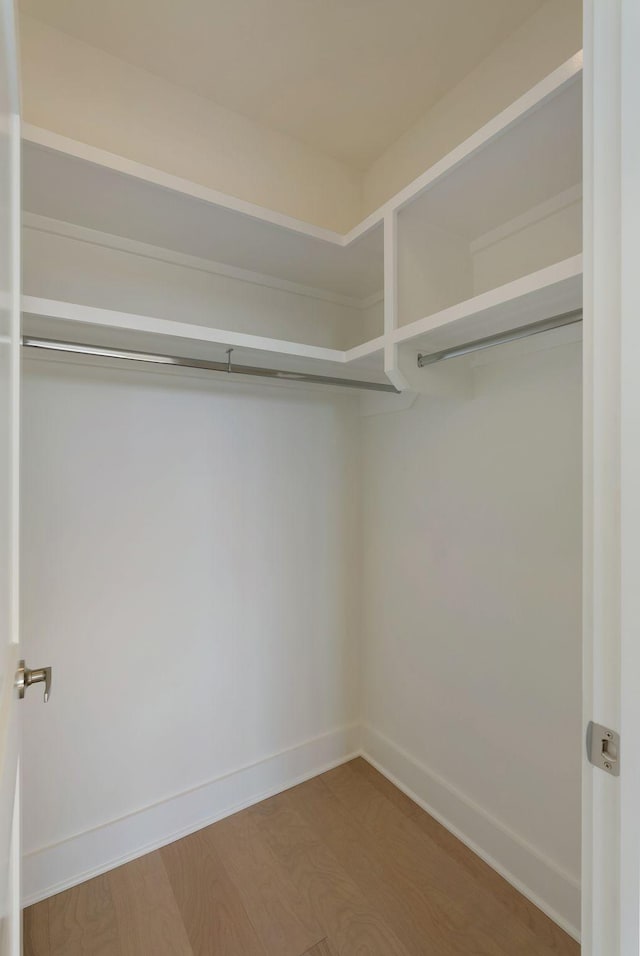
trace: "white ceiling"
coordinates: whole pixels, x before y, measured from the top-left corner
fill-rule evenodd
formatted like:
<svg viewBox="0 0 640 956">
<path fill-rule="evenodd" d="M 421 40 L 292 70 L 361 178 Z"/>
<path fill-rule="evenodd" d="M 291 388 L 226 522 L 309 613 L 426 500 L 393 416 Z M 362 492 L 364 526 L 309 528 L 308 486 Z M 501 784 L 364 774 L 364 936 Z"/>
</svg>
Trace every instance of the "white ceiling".
<svg viewBox="0 0 640 956">
<path fill-rule="evenodd" d="M 523 21 L 542 4 L 542 0 L 23 0 L 21 9 L 43 21 L 120 58 L 293 137 L 362 170 Z"/>
</svg>

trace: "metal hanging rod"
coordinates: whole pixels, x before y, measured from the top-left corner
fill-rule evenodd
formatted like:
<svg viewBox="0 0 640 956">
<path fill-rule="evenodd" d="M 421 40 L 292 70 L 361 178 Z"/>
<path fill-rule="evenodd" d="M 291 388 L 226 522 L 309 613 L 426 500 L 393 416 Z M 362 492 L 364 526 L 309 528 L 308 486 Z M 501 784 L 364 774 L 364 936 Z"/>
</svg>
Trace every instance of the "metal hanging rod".
<svg viewBox="0 0 640 956">
<path fill-rule="evenodd" d="M 511 330 L 489 336 L 460 345 L 429 354 L 419 354 L 417 360 L 418 367 L 422 368 L 438 362 L 520 339 L 551 330 L 577 323 L 582 321 L 582 308 L 536 322 Z"/>
<path fill-rule="evenodd" d="M 268 368 L 232 364 L 231 357 L 232 349 L 227 349 L 227 362 L 221 362 L 152 353 L 128 349 L 117 349 L 72 342 L 54 340 L 31 336 L 22 336 L 22 347 L 132 361 L 220 372 L 315 384 L 331 385 L 366 390 L 397 393 L 397 389 L 392 384 L 355 380 L 344 378 L 280 370 Z"/>
</svg>

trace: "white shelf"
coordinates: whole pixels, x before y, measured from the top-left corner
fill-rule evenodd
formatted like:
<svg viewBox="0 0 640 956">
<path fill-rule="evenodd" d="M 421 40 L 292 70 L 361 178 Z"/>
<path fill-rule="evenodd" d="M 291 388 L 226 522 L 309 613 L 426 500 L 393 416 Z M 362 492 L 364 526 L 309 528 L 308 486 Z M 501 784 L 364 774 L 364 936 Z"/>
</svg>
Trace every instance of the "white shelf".
<svg viewBox="0 0 640 956">
<path fill-rule="evenodd" d="M 455 167 L 406 205 L 402 214 L 418 215 L 431 225 L 471 241 L 520 216 L 527 211 L 579 184 L 582 180 L 582 147 L 581 84 L 577 75 L 559 91 L 526 117 L 504 129 L 501 134 Z"/>
<path fill-rule="evenodd" d="M 238 201 L 157 171 L 32 127 L 25 128 L 23 144 L 23 207 L 26 212 L 191 256 L 360 300 L 379 292 L 382 286 L 383 254 L 382 223 L 377 223 L 355 240 L 345 245 L 344 237 L 279 216 Z"/>
<path fill-rule="evenodd" d="M 534 206 L 540 218 L 558 205 L 558 195 L 579 196 L 581 141 L 580 135 L 581 55 L 574 56 L 345 235 L 310 225 L 109 153 L 30 126 L 24 128 L 23 191 L 25 208 L 53 231 L 56 221 L 77 232 L 77 240 L 92 243 L 88 230 L 137 244 L 138 254 L 153 258 L 152 249 L 173 251 L 188 269 L 211 262 L 248 272 L 231 278 L 267 285 L 298 295 L 312 295 L 314 289 L 362 307 L 379 293 L 383 280 L 385 224 L 397 220 L 399 241 L 394 249 L 404 270 L 403 243 L 409 235 L 410 267 L 419 278 L 404 319 L 405 290 L 399 289 L 400 312 L 385 335 L 346 351 L 271 337 L 30 296 L 23 301 L 26 331 L 42 336 L 75 338 L 90 344 L 152 349 L 220 360 L 227 348 L 238 348 L 238 362 L 320 372 L 383 380 L 385 344 L 433 351 L 581 307 L 581 259 L 574 248 L 548 251 L 544 242 L 537 245 L 549 258 L 571 256 L 549 265 L 545 260 L 510 264 L 511 272 L 538 270 L 474 296 L 473 254 L 510 231 L 522 231 Z M 446 232 L 453 246 L 439 243 L 438 231 Z"/>
<path fill-rule="evenodd" d="M 381 338 L 349 350 L 326 348 L 266 337 L 212 328 L 205 326 L 39 298 L 26 295 L 22 300 L 23 330 L 25 334 L 90 344 L 153 351 L 224 362 L 227 348 L 237 349 L 234 359 L 238 364 L 265 365 L 281 369 L 315 372 L 322 374 L 384 381 L 382 357 L 385 342 Z"/>
<path fill-rule="evenodd" d="M 398 305 L 397 325 L 411 325 L 428 314 L 439 313 L 491 290 L 554 265 L 580 253 L 582 244 L 581 207 L 582 162 L 581 77 L 576 72 L 549 96 L 482 146 L 426 187 L 399 211 L 397 219 Z"/>
<path fill-rule="evenodd" d="M 582 57 L 577 54 L 494 118 L 344 236 L 255 205 L 114 154 L 27 124 L 23 127 L 23 204 L 27 212 L 216 262 L 358 299 L 365 299 L 381 290 L 383 263 L 382 226 L 385 214 L 411 204 L 463 164 L 469 171 L 464 203 L 468 211 L 475 169 L 488 162 L 487 149 L 495 150 L 501 170 L 510 159 L 499 143 L 505 132 L 520 127 L 521 156 L 536 146 L 541 122 L 535 114 L 573 84 L 581 75 Z M 479 218 L 490 197 L 474 194 L 480 204 Z M 443 195 L 446 217 L 449 199 L 445 185 Z M 556 123 L 553 135 L 563 128 Z"/>
<path fill-rule="evenodd" d="M 270 364 L 277 368 L 341 375 L 383 381 L 384 335 L 349 350 L 332 349 L 121 312 L 25 296 L 22 303 L 24 330 L 29 334 L 99 345 L 160 351 L 222 361 L 229 347 L 237 349 L 236 361 L 251 365 Z M 389 342 L 424 352 L 438 351 L 582 307 L 582 256 L 576 256 L 392 331 L 388 337 Z"/>
<path fill-rule="evenodd" d="M 473 170 L 482 168 L 485 163 L 486 150 L 496 148 L 498 153 L 491 156 L 491 166 L 497 160 L 502 169 L 506 161 L 510 180 L 514 171 L 518 179 L 518 184 L 526 189 L 526 180 L 517 161 L 529 156 L 528 150 L 536 147 L 541 128 L 545 141 L 547 124 L 554 135 L 564 135 L 563 122 L 568 119 L 569 134 L 573 135 L 576 129 L 576 122 L 581 123 L 582 111 L 579 99 L 582 74 L 582 51 L 559 67 L 422 174 L 390 200 L 351 234 L 355 234 L 386 211 L 399 211 L 416 200 L 455 171 L 464 167 L 472 172 L 470 186 L 473 190 Z M 519 155 L 512 155 L 512 143 L 501 143 L 503 136 L 511 131 L 517 135 L 513 142 Z M 478 201 L 486 204 L 491 198 L 474 192 L 471 198 L 472 207 Z M 554 103 L 557 97 L 565 92 L 569 94 L 567 103 Z M 468 193 L 459 206 L 459 210 L 469 209 Z M 558 157 L 556 152 L 544 157 L 546 165 Z M 541 126 L 537 114 L 547 106 L 549 111 L 545 111 Z M 539 201 L 534 196 L 527 200 L 530 206 Z M 575 164 L 575 153 L 571 152 L 569 163 Z M 500 186 L 501 180 L 493 175 L 493 181 Z M 560 185 L 554 191 L 559 192 L 564 187 Z"/>
<path fill-rule="evenodd" d="M 522 326 L 582 307 L 582 256 L 578 255 L 558 263 L 401 327 L 391 334 L 392 343 L 400 345 L 410 345 L 418 351 L 433 352 L 460 345 L 466 342 Z"/>
</svg>

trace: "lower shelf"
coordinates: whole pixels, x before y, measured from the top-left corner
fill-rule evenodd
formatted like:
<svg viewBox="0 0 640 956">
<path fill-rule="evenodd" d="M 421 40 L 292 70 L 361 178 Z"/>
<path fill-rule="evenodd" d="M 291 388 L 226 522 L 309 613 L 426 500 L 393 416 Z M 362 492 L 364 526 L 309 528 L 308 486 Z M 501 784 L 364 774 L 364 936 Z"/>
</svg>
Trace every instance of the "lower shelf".
<svg viewBox="0 0 640 956">
<path fill-rule="evenodd" d="M 525 326 L 582 307 L 582 256 L 575 256 L 443 310 L 348 350 L 329 348 L 134 314 L 27 296 L 22 301 L 24 331 L 26 335 L 77 342 L 98 347 L 147 351 L 213 362 L 226 362 L 228 349 L 233 349 L 232 364 L 251 366 L 266 366 L 277 370 L 389 384 L 384 372 L 384 341 L 427 354 L 462 345 L 468 342 Z"/>
<path fill-rule="evenodd" d="M 22 301 L 23 329 L 25 335 L 49 339 L 57 339 L 105 348 L 142 351 L 187 357 L 207 362 L 226 362 L 228 349 L 233 349 L 232 364 L 250 366 L 265 366 L 284 371 L 371 381 L 387 384 L 383 368 L 383 340 L 378 339 L 346 351 L 208 327 L 29 296 L 24 296 Z"/>
<path fill-rule="evenodd" d="M 392 333 L 393 343 L 415 346 L 416 351 L 430 353 L 462 345 L 467 342 L 511 330 L 582 307 L 582 256 L 578 255 L 526 276 L 399 328 Z"/>
</svg>

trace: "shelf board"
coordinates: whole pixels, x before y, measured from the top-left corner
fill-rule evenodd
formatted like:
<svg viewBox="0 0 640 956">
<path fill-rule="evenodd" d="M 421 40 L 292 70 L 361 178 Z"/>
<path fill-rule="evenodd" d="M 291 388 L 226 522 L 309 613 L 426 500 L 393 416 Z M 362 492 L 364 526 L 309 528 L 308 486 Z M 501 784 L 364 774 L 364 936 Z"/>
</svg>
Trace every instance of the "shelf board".
<svg viewBox="0 0 640 956">
<path fill-rule="evenodd" d="M 227 348 L 234 348 L 234 361 L 239 364 L 264 365 L 290 371 L 306 371 L 320 374 L 385 381 L 382 359 L 383 343 L 379 340 L 346 351 L 185 323 L 23 295 L 22 304 L 23 326 L 25 334 L 89 344 L 151 351 L 224 362 Z"/>
<path fill-rule="evenodd" d="M 345 235 L 316 227 L 30 125 L 24 128 L 23 189 L 25 211 L 42 217 L 205 260 L 361 301 L 379 292 L 383 276 L 384 221 L 390 212 L 417 217 L 471 241 L 580 182 L 581 58 L 579 53 L 531 89 Z M 23 302 L 25 329 L 35 335 L 81 339 L 90 344 L 152 349 L 220 360 L 227 348 L 238 349 L 245 364 L 271 364 L 275 367 L 341 374 L 384 379 L 384 344 L 435 351 L 582 306 L 581 256 L 576 256 L 423 318 L 347 351 L 26 296 Z"/>
<path fill-rule="evenodd" d="M 116 347 L 151 350 L 223 361 L 227 348 L 237 349 L 236 360 L 251 365 L 269 364 L 277 368 L 339 375 L 350 374 L 353 378 L 385 381 L 383 364 L 385 335 L 345 351 L 161 319 L 28 296 L 24 296 L 22 303 L 24 329 L 27 334 Z M 582 256 L 576 256 L 394 330 L 389 336 L 392 343 L 428 353 L 451 347 L 582 307 Z"/>
<path fill-rule="evenodd" d="M 500 142 L 513 133 L 517 156 L 527 156 L 540 140 L 539 131 L 549 125 L 549 135 L 575 135 L 581 111 L 576 103 L 582 64 L 581 54 L 575 55 L 344 235 L 309 224 L 111 153 L 25 123 L 23 130 L 23 205 L 27 212 L 162 248 L 361 300 L 380 291 L 383 269 L 383 223 L 386 213 L 401 210 L 431 192 L 434 207 L 440 190 L 442 211 L 433 213 L 454 226 L 458 210 L 469 209 L 469 194 L 479 173 L 496 161 L 509 164 L 509 153 Z M 554 175 L 562 182 L 557 191 L 578 181 L 565 166 L 575 167 L 575 151 L 572 147 Z M 472 231 L 482 231 L 496 197 L 483 192 Z M 458 190 L 447 190 L 446 178 L 464 167 Z M 554 164 L 559 152 L 552 150 L 541 153 L 540 162 Z M 527 185 L 532 204 L 545 198 Z M 516 161 L 509 165 L 519 174 Z"/>
<path fill-rule="evenodd" d="M 406 217 L 443 230 L 470 242 L 555 197 L 577 187 L 582 181 L 582 157 L 581 86 L 580 77 L 576 76 L 525 118 L 512 124 L 496 137 L 427 188 L 400 212 L 399 229 Z"/>
<path fill-rule="evenodd" d="M 409 345 L 417 351 L 434 352 L 461 345 L 469 341 L 512 329 L 582 307 L 582 256 L 578 255 L 558 263 L 401 327 L 392 333 L 392 342 L 399 345 Z"/>
<path fill-rule="evenodd" d="M 191 256 L 360 300 L 379 292 L 382 285 L 383 257 L 382 223 L 378 223 L 345 248 L 342 236 L 324 230 L 295 228 L 286 216 L 259 216 L 243 211 L 249 204 L 221 202 L 219 194 L 122 159 L 31 127 L 26 130 L 23 142 L 23 207 L 26 212 Z"/>
<path fill-rule="evenodd" d="M 345 237 L 338 232 L 309 223 L 186 179 L 156 168 L 29 123 L 22 123 L 22 142 L 57 153 L 74 157 L 87 163 L 102 167 L 201 201 L 206 204 L 216 206 L 317 239 L 339 245 L 345 245 Z"/>
<path fill-rule="evenodd" d="M 357 238 L 383 219 L 386 214 L 398 212 L 415 201 L 454 171 L 474 158 L 493 143 L 499 141 L 504 134 L 535 115 L 539 109 L 552 101 L 555 97 L 576 84 L 580 88 L 583 65 L 583 51 L 579 51 L 448 153 L 388 200 L 345 235 L 343 243 L 347 244 Z M 582 112 L 581 105 L 578 109 L 578 118 L 581 119 Z"/>
</svg>

